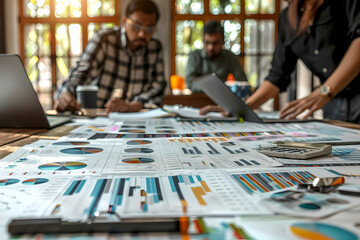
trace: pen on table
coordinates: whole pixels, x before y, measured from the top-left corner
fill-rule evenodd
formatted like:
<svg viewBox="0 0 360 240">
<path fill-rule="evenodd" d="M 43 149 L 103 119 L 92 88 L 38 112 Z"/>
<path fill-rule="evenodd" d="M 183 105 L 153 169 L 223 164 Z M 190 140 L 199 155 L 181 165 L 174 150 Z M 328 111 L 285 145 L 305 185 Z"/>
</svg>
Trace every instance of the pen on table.
<svg viewBox="0 0 360 240">
<path fill-rule="evenodd" d="M 64 221 L 60 218 L 32 218 L 24 219 L 26 218 L 13 219 L 8 226 L 8 232 L 13 235 L 15 235 L 45 233 L 91 233 L 96 232 L 119 233 L 131 233 L 154 232 L 177 232 L 184 235 L 187 234 L 189 223 L 189 217 L 181 217 L 179 218 L 152 218 L 122 219 L 119 221 L 110 222 L 93 220 L 88 222 L 80 222 L 76 221 L 74 222 Z"/>
<path fill-rule="evenodd" d="M 346 195 L 351 196 L 360 197 L 360 192 L 358 191 L 349 190 L 343 189 L 338 189 L 338 193 L 343 194 L 341 195 Z"/>
</svg>

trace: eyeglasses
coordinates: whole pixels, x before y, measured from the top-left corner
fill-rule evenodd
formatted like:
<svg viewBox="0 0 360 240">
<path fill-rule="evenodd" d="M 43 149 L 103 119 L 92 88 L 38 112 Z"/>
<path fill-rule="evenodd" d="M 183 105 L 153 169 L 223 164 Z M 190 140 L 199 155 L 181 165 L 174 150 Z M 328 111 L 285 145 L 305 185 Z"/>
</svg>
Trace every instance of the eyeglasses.
<svg viewBox="0 0 360 240">
<path fill-rule="evenodd" d="M 220 41 L 209 41 L 205 40 L 204 43 L 204 45 L 210 46 L 210 45 L 214 46 L 218 46 L 222 44 L 222 42 Z"/>
<path fill-rule="evenodd" d="M 127 17 L 126 22 L 128 25 L 133 31 L 138 32 L 144 31 L 145 34 L 153 34 L 155 32 L 156 28 L 155 26 L 143 26 L 134 22 L 129 17 L 128 19 Z"/>
</svg>

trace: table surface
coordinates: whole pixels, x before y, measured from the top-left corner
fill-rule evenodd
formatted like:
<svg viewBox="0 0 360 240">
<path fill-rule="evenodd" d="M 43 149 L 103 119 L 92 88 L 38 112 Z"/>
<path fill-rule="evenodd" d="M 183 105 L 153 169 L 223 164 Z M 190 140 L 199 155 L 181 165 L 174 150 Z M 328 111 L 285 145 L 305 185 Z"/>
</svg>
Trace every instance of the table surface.
<svg viewBox="0 0 360 240">
<path fill-rule="evenodd" d="M 63 136 L 67 135 L 73 130 L 81 125 L 73 125 L 69 126 L 60 126 L 50 130 L 46 129 L 24 129 L 0 128 L 0 160 L 23 146 L 37 141 L 43 139 L 50 139 L 55 140 Z M 335 125 L 340 126 L 357 129 L 360 129 L 360 124 L 355 124 L 338 121 L 325 121 Z"/>
</svg>

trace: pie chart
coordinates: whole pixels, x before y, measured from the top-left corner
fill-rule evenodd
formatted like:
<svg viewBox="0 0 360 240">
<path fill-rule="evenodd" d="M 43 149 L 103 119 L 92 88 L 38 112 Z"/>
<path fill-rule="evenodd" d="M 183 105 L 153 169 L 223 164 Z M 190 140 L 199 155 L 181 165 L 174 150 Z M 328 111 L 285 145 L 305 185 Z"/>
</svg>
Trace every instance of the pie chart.
<svg viewBox="0 0 360 240">
<path fill-rule="evenodd" d="M 49 181 L 48 179 L 44 178 L 35 178 L 31 179 L 28 179 L 23 181 L 22 183 L 25 185 L 37 185 L 45 183 Z"/>
<path fill-rule="evenodd" d="M 128 159 L 123 159 L 122 162 L 132 164 L 142 164 L 154 162 L 154 160 L 150 158 L 126 158 Z"/>
<path fill-rule="evenodd" d="M 322 223 L 295 223 L 290 226 L 290 228 L 291 232 L 297 236 L 302 238 L 303 239 L 319 239 L 336 240 L 340 240 L 344 239 L 349 240 L 358 240 L 358 237 L 353 233 L 343 228 L 328 224 Z"/>
<path fill-rule="evenodd" d="M 127 148 L 129 149 L 125 149 L 124 152 L 129 153 L 150 153 L 154 152 L 153 149 L 147 148 Z"/>
<path fill-rule="evenodd" d="M 55 145 L 66 146 L 73 145 L 77 145 L 75 146 L 80 145 L 85 145 L 89 144 L 89 142 L 79 141 L 78 142 L 72 141 L 67 141 L 65 142 L 57 142 L 52 144 Z"/>
<path fill-rule="evenodd" d="M 60 150 L 60 152 L 68 154 L 90 154 L 99 153 L 103 151 L 104 150 L 100 148 L 84 147 L 78 147 L 76 148 L 69 148 Z"/>
<path fill-rule="evenodd" d="M 134 128 L 145 129 L 146 127 L 142 125 L 123 125 L 120 127 L 125 128 Z"/>
<path fill-rule="evenodd" d="M 144 145 L 151 144 L 152 142 L 148 140 L 130 140 L 132 141 L 128 141 L 127 144 L 128 145 Z"/>
<path fill-rule="evenodd" d="M 17 179 L 13 179 L 12 178 L 8 179 L 1 179 L 0 182 L 0 186 L 3 186 L 15 184 L 19 182 L 21 180 Z"/>
<path fill-rule="evenodd" d="M 155 129 L 173 129 L 173 127 L 171 126 L 159 126 L 155 127 Z"/>
<path fill-rule="evenodd" d="M 174 130 L 157 130 L 158 133 L 167 133 L 171 134 L 174 133 L 178 133 Z"/>
<path fill-rule="evenodd" d="M 122 129 L 118 132 L 136 133 L 145 133 L 145 130 L 133 129 Z"/>
<path fill-rule="evenodd" d="M 52 162 L 54 163 L 49 163 L 41 165 L 38 167 L 40 170 L 51 171 L 63 171 L 76 170 L 84 168 L 88 165 L 87 164 L 80 162 Z"/>
</svg>

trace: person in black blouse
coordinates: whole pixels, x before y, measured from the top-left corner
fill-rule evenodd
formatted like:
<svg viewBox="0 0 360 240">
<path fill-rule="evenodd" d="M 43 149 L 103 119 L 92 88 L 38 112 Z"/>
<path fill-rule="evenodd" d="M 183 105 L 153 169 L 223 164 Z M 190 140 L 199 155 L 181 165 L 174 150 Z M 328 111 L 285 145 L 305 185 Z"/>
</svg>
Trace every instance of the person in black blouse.
<svg viewBox="0 0 360 240">
<path fill-rule="evenodd" d="M 246 102 L 252 109 L 257 108 L 280 92 L 285 91 L 290 81 L 289 76 L 296 66 L 298 59 L 302 60 L 312 73 L 320 79 L 322 85 L 306 97 L 289 103 L 280 111 L 280 118 L 294 119 L 300 114 L 307 110 L 304 119 L 312 115 L 317 110 L 323 107 L 324 118 L 360 123 L 360 1 L 356 0 L 288 0 L 289 6 L 281 12 L 278 27 L 278 39 L 274 53 L 270 72 L 264 82 L 259 88 Z M 206 107 L 200 112 L 221 111 L 213 107 Z"/>
</svg>

